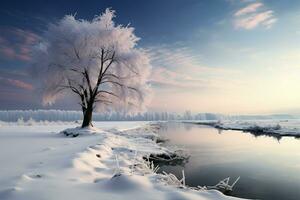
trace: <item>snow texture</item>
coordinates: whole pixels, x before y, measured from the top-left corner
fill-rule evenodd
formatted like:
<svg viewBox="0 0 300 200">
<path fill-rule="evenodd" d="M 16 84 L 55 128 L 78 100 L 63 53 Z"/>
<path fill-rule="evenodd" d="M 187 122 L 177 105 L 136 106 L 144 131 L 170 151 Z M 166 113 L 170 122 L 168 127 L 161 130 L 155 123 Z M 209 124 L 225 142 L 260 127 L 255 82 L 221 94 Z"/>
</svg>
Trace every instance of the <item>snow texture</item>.
<svg viewBox="0 0 300 200">
<path fill-rule="evenodd" d="M 54 200 L 64 199 L 80 200 L 84 198 L 89 200 L 98 199 L 106 200 L 129 199 L 197 199 L 201 200 L 216 199 L 238 199 L 233 197 L 229 197 L 216 190 L 193 189 L 185 187 L 184 176 L 176 185 L 176 178 L 169 174 L 156 174 L 157 167 L 143 159 L 144 156 L 157 153 L 171 153 L 168 149 L 161 147 L 154 141 L 156 126 L 143 122 L 96 122 L 93 129 L 89 128 L 82 131 L 78 129 L 70 129 L 77 124 L 54 124 L 50 125 L 36 124 L 31 126 L 3 124 L 0 130 L 0 161 L 1 165 L 0 176 L 0 200 Z M 76 138 L 63 136 L 60 132 L 65 129 L 69 132 L 75 131 L 80 134 Z"/>
<path fill-rule="evenodd" d="M 238 130 L 246 132 L 249 132 L 260 135 L 269 135 L 281 137 L 284 136 L 289 136 L 300 137 L 300 120 L 298 119 L 275 120 L 271 120 L 235 120 L 203 121 L 192 122 L 192 123 L 208 125 L 221 129 L 228 130 Z"/>
</svg>

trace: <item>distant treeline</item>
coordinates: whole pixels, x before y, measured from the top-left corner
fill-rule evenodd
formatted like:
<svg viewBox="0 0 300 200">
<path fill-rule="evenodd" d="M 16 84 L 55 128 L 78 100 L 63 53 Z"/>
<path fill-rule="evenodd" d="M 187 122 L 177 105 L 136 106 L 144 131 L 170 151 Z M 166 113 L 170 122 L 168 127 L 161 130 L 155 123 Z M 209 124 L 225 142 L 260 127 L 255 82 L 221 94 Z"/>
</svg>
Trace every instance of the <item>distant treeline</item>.
<svg viewBox="0 0 300 200">
<path fill-rule="evenodd" d="M 187 111 L 181 114 L 165 112 L 151 112 L 139 113 L 134 115 L 122 114 L 116 112 L 110 113 L 93 113 L 93 121 L 155 121 L 178 120 L 217 120 L 236 119 L 241 120 L 245 119 L 249 120 L 254 119 L 289 119 L 298 118 L 297 116 L 287 115 L 240 115 L 232 116 L 219 114 L 209 113 L 204 113 L 192 114 L 191 111 Z M 21 119 L 25 121 L 32 119 L 36 121 L 74 121 L 82 119 L 82 111 L 53 110 L 2 110 L 0 113 L 0 121 L 12 122 L 17 121 Z"/>
</svg>

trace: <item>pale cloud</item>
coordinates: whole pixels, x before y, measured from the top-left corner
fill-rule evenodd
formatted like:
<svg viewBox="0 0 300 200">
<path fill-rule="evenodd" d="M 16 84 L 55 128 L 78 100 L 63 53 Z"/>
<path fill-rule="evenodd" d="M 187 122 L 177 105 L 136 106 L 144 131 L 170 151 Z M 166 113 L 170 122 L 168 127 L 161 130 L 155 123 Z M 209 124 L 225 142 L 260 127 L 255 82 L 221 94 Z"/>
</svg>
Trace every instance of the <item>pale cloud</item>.
<svg viewBox="0 0 300 200">
<path fill-rule="evenodd" d="M 232 80 L 227 80 L 227 77 L 231 77 L 236 75 L 240 72 L 235 71 L 235 70 L 217 67 L 212 67 L 206 66 L 201 63 L 201 55 L 197 56 L 197 54 L 193 53 L 190 49 L 185 47 L 161 46 L 151 47 L 148 51 L 151 57 L 153 68 L 151 76 L 150 82 L 155 84 L 161 87 L 165 87 L 171 89 L 180 89 L 188 91 L 195 90 L 216 90 L 228 89 L 229 85 L 234 87 L 238 84 Z"/>
<path fill-rule="evenodd" d="M 259 2 L 255 2 L 257 3 L 252 3 L 247 5 L 246 7 L 242 8 L 235 12 L 234 17 L 234 24 L 235 28 L 240 29 L 244 29 L 248 30 L 253 29 L 259 26 L 263 27 L 268 29 L 272 27 L 273 25 L 277 20 L 277 19 L 274 15 L 274 11 L 266 9 L 264 4 L 263 4 Z"/>
<path fill-rule="evenodd" d="M 27 90 L 31 90 L 35 89 L 32 87 L 34 86 L 30 84 L 20 80 L 12 79 L 7 79 L 8 82 L 12 85 L 16 87 L 21 88 Z"/>
<path fill-rule="evenodd" d="M 234 13 L 236 14 L 233 15 L 238 16 L 239 16 L 250 13 L 255 12 L 259 7 L 263 6 L 263 4 L 259 2 L 260 3 L 256 3 L 250 4 L 247 6 L 241 9 Z"/>
<path fill-rule="evenodd" d="M 34 88 L 32 84 L 28 83 L 25 82 L 21 80 L 8 78 L 0 77 L 0 81 L 1 85 L 13 86 L 14 87 L 26 90 L 33 90 Z"/>
<path fill-rule="evenodd" d="M 150 83 L 159 85 L 160 87 L 163 86 L 168 88 L 183 89 L 189 89 L 200 88 L 206 85 L 205 81 L 200 79 L 194 78 L 186 74 L 184 74 L 174 71 L 169 70 L 163 67 L 156 67 L 154 68 L 153 68 L 150 80 L 149 79 Z"/>
<path fill-rule="evenodd" d="M 31 59 L 31 49 L 33 45 L 37 43 L 40 37 L 36 34 L 30 31 L 17 28 L 1 28 L 0 31 L 0 56 L 3 58 L 11 60 L 30 61 Z"/>
<path fill-rule="evenodd" d="M 273 11 L 269 10 L 269 11 L 262 12 L 251 16 L 235 20 L 235 27 L 237 28 L 241 28 L 249 30 L 254 28 L 260 25 L 264 26 L 266 28 L 271 28 L 271 27 L 277 20 L 273 15 Z"/>
<path fill-rule="evenodd" d="M 267 28 L 271 28 L 276 21 L 277 23 L 277 19 L 276 18 L 273 18 L 269 19 L 263 22 L 263 25 Z"/>
</svg>

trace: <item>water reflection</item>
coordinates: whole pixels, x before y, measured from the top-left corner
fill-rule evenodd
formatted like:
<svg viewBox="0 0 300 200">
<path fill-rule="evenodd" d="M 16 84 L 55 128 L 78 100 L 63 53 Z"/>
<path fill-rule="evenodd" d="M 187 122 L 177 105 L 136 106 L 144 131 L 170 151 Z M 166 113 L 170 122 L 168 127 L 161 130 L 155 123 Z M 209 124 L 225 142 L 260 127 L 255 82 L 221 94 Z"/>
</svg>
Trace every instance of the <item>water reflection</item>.
<svg viewBox="0 0 300 200">
<path fill-rule="evenodd" d="M 248 134 L 240 131 L 218 130 L 210 127 L 190 124 L 174 123 L 167 123 L 160 129 L 160 134 L 170 139 L 170 141 L 164 145 L 176 145 L 177 147 L 186 149 L 191 156 L 188 162 L 180 166 L 161 166 L 161 171 L 167 171 L 176 174 L 181 175 L 181 170 L 184 169 L 186 174 L 186 183 L 191 186 L 204 185 L 213 185 L 220 180 L 229 176 L 234 179 L 241 175 L 241 179 L 231 195 L 248 198 L 271 199 L 300 199 L 300 141 L 291 137 L 286 138 L 270 137 L 262 135 Z"/>
</svg>

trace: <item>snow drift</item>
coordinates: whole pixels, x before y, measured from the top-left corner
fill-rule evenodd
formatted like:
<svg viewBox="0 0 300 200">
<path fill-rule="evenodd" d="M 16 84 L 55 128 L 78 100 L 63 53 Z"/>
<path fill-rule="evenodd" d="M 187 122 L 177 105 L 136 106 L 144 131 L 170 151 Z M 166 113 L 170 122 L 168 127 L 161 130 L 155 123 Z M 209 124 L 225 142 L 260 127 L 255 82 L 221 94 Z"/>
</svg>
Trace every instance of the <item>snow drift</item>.
<svg viewBox="0 0 300 200">
<path fill-rule="evenodd" d="M 0 145 L 2 149 L 0 156 L 1 167 L 0 192 L 0 200 L 22 200 L 26 199 L 35 200 L 71 199 L 75 200 L 85 198 L 90 200 L 97 199 L 158 199 L 197 199 L 201 200 L 214 199 L 237 199 L 226 196 L 215 190 L 194 190 L 187 187 L 179 187 L 168 183 L 169 175 L 158 174 L 154 173 L 155 168 L 144 160 L 143 155 L 169 153 L 169 150 L 158 145 L 153 139 L 155 128 L 142 122 L 121 122 L 116 123 L 96 123 L 95 127 L 102 127 L 95 134 L 73 138 L 57 133 L 64 129 L 74 127 L 75 124 L 66 125 L 38 126 L 3 126 L 0 130 Z"/>
</svg>

